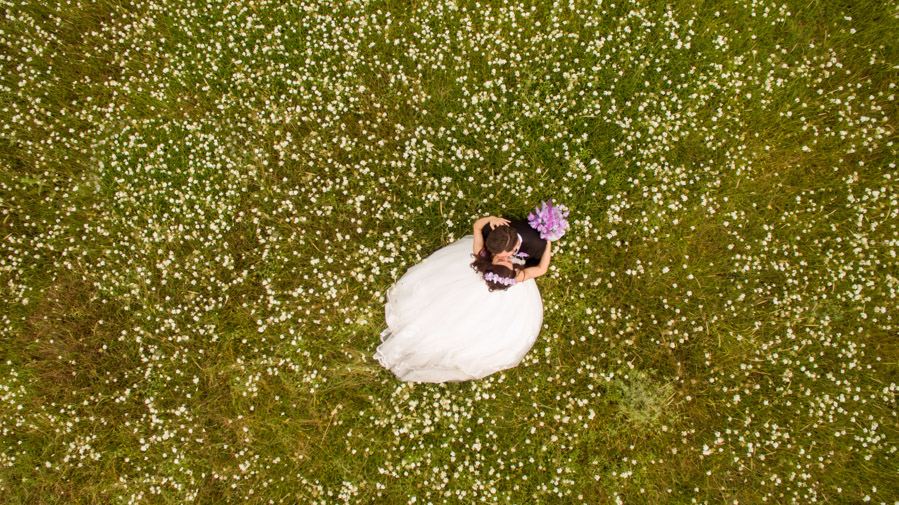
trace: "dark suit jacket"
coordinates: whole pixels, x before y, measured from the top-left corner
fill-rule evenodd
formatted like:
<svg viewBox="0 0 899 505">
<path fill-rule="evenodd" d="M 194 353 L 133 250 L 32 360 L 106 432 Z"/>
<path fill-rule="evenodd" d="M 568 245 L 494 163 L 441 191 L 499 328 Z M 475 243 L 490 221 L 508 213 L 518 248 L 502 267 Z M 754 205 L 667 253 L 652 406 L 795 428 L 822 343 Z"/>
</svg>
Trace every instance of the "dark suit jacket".
<svg viewBox="0 0 899 505">
<path fill-rule="evenodd" d="M 521 237 L 522 241 L 519 251 L 527 254 L 525 266 L 528 267 L 540 265 L 539 264 L 546 246 L 546 241 L 541 238 L 539 232 L 531 228 L 527 220 L 502 216 L 506 219 L 510 219 L 510 224 Z M 489 224 L 483 227 L 482 232 L 485 241 L 492 229 Z"/>
</svg>

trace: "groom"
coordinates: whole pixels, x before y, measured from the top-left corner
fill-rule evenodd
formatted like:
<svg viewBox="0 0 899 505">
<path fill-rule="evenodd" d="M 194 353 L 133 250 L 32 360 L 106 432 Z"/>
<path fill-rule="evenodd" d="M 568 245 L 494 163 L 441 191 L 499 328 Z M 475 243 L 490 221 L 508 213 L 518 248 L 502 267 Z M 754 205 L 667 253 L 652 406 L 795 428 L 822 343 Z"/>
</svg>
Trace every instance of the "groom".
<svg viewBox="0 0 899 505">
<path fill-rule="evenodd" d="M 511 226 L 520 238 L 520 244 L 517 250 L 513 251 L 513 256 L 525 260 L 525 267 L 530 267 L 539 265 L 543 253 L 546 247 L 546 241 L 541 238 L 539 232 L 535 230 L 531 227 L 526 219 L 515 219 L 503 216 L 511 223 L 502 226 Z M 482 232 L 485 243 L 488 236 L 494 228 L 488 225 L 483 227 Z"/>
</svg>

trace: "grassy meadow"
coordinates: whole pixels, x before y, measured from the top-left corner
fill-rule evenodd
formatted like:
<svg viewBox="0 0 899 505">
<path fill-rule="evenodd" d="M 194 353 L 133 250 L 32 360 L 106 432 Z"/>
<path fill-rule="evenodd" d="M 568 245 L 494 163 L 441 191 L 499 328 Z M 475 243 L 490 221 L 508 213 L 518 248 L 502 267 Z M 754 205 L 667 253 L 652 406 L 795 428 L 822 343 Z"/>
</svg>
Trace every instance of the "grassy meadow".
<svg viewBox="0 0 899 505">
<path fill-rule="evenodd" d="M 893 504 L 899 502 L 899 299 L 899 187 L 896 84 L 899 78 L 899 8 L 894 2 L 823 0 L 657 2 L 653 0 L 443 1 L 1 0 L 0 40 L 0 501 L 6 504 L 474 504 Z M 544 301 L 544 329 L 520 365 L 478 381 L 442 384 L 404 384 L 372 359 L 384 322 L 385 293 L 407 268 L 470 231 L 473 220 L 486 215 L 525 214 L 547 197 L 569 206 L 571 229 L 554 247 L 552 270 L 537 281 Z"/>
</svg>

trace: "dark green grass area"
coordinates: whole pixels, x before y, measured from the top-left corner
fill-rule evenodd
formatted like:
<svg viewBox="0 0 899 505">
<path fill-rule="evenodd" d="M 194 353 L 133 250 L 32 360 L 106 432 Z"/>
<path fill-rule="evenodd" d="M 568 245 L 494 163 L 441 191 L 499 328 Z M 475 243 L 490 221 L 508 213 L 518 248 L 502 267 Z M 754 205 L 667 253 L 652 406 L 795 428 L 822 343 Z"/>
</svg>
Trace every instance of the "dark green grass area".
<svg viewBox="0 0 899 505">
<path fill-rule="evenodd" d="M 897 10 L 878 2 L 731 3 L 549 2 L 187 2 L 17 2 L 0 8 L 0 342 L 0 495 L 5 503 L 549 503 L 892 503 L 896 501 L 897 263 L 896 142 Z M 372 358 L 382 333 L 386 290 L 411 266 L 464 235 L 481 215 L 523 216 L 548 197 L 570 208 L 571 231 L 555 245 L 551 273 L 537 280 L 544 304 L 544 328 L 521 364 L 478 381 L 437 385 L 402 383 Z"/>
</svg>

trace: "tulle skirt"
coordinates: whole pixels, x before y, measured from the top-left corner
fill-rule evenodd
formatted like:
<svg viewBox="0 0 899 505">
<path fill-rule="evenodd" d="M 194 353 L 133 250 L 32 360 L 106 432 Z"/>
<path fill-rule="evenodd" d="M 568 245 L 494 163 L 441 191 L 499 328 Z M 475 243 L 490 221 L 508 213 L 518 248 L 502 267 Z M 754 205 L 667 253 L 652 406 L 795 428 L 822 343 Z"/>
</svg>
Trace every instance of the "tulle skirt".
<svg viewBox="0 0 899 505">
<path fill-rule="evenodd" d="M 534 279 L 519 283 L 504 291 L 490 291 L 481 276 L 471 268 L 473 236 L 467 235 L 458 241 L 439 250 L 407 271 L 388 292 L 385 314 L 388 327 L 382 333 L 374 358 L 403 381 L 434 383 L 478 379 L 517 365 L 534 344 L 542 326 L 543 306 L 539 290 Z"/>
</svg>

